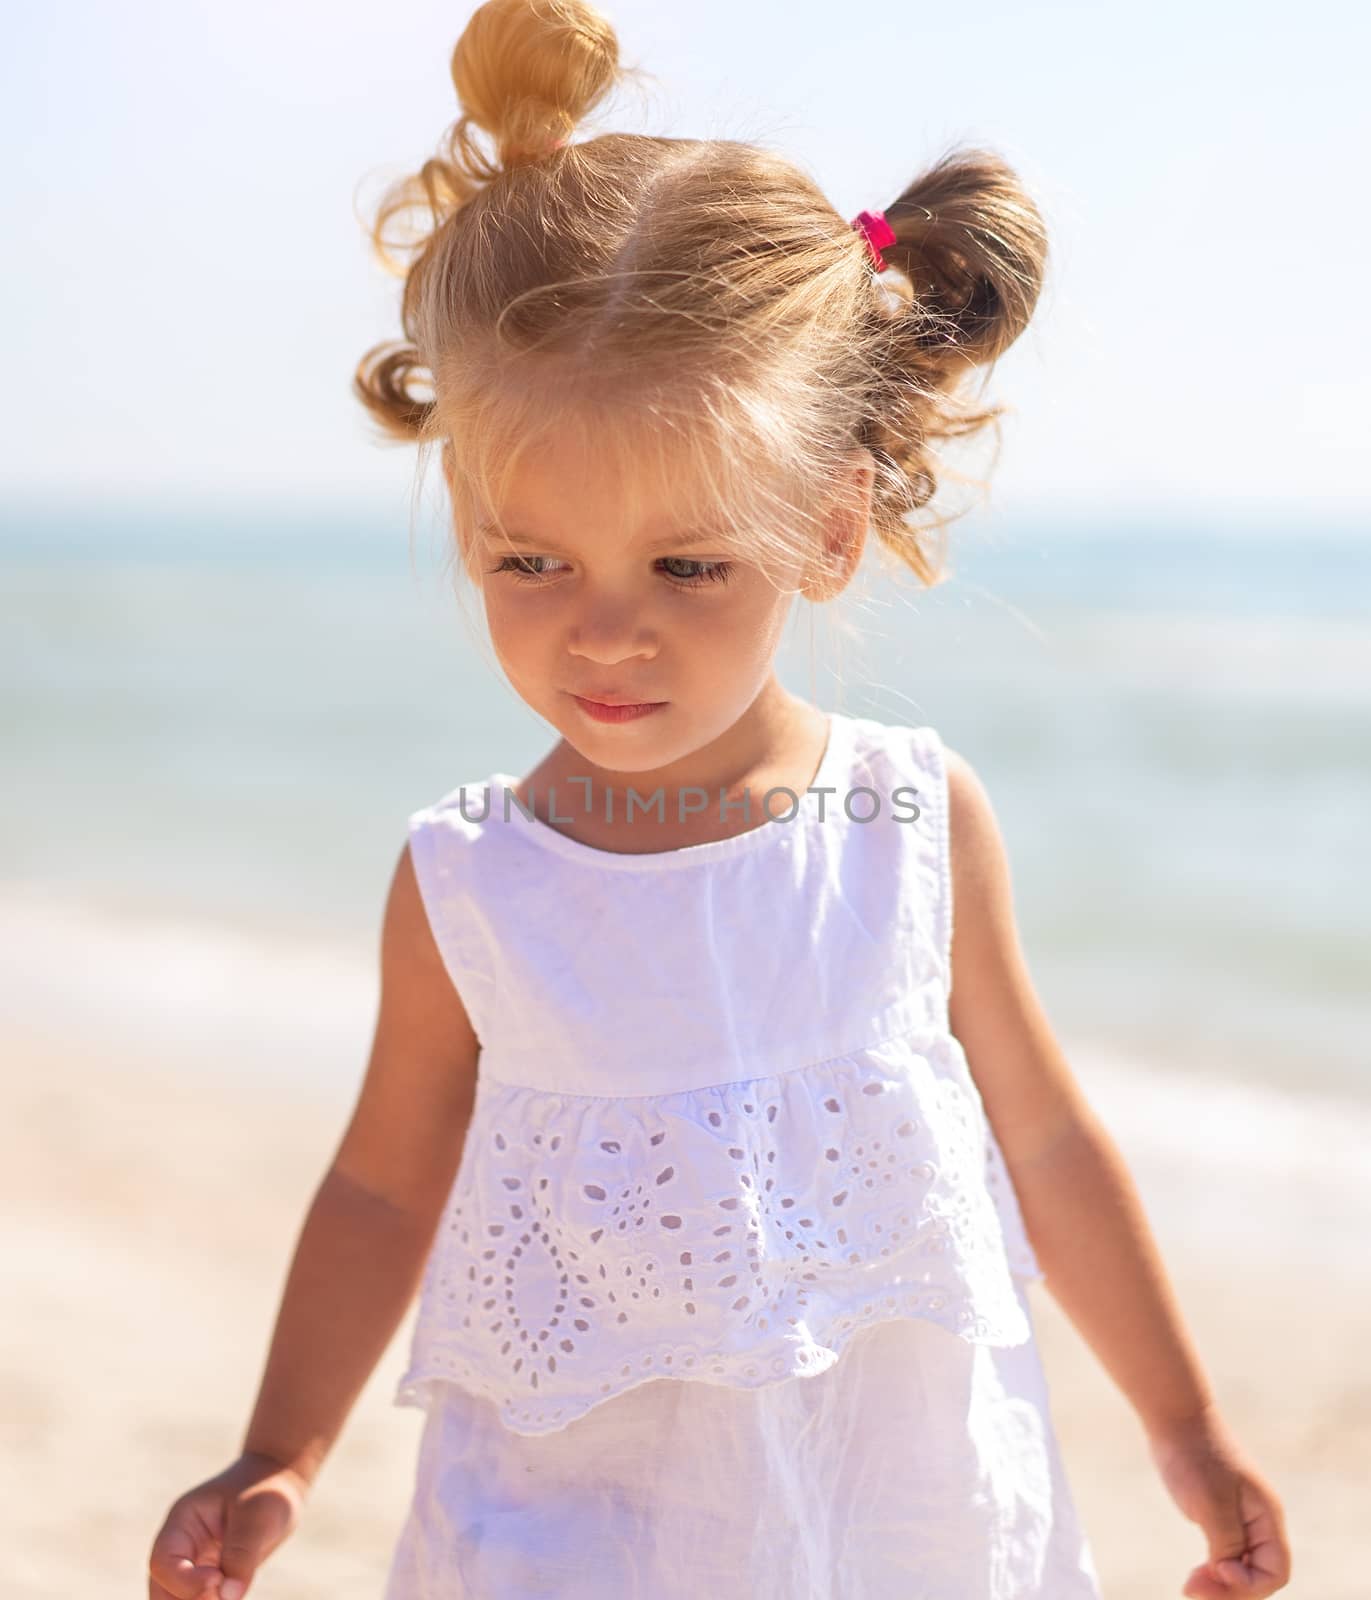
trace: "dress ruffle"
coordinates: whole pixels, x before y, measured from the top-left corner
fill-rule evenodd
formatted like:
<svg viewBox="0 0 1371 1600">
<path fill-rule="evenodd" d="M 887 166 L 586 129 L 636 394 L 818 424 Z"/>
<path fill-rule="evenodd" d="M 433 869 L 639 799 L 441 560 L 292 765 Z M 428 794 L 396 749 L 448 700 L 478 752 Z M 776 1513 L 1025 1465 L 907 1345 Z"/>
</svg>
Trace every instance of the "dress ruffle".
<svg viewBox="0 0 1371 1600">
<path fill-rule="evenodd" d="M 1013 1346 L 1032 1337 L 1013 1279 L 1041 1277 L 998 1147 L 956 1036 L 921 1026 L 855 1052 L 777 1074 L 656 1095 L 561 1094 L 481 1076 L 462 1162 L 428 1260 L 410 1363 L 396 1390 L 396 1403 L 425 1406 L 436 1383 L 455 1382 L 494 1401 L 507 1427 L 523 1435 L 553 1432 L 637 1384 L 665 1376 L 752 1388 L 828 1370 L 857 1330 L 897 1317 L 927 1318 L 972 1343 Z"/>
</svg>

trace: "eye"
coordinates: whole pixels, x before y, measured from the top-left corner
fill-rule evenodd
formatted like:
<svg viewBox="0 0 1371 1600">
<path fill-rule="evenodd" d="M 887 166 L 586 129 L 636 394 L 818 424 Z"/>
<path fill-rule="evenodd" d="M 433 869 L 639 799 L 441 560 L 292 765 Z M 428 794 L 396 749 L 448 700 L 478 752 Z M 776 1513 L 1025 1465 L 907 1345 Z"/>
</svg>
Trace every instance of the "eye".
<svg viewBox="0 0 1371 1600">
<path fill-rule="evenodd" d="M 700 588 L 712 583 L 727 582 L 732 575 L 732 563 L 725 561 L 698 561 L 687 558 L 662 558 L 662 566 L 692 569 L 684 574 L 670 571 L 666 574 L 679 588 Z"/>
<path fill-rule="evenodd" d="M 667 570 L 665 574 L 674 586 L 682 590 L 703 588 L 710 584 L 727 582 L 733 574 L 733 563 L 721 560 L 701 561 L 675 557 L 660 559 L 659 565 Z M 490 570 L 494 573 L 508 573 L 519 582 L 537 585 L 554 575 L 545 569 L 554 558 L 534 555 L 506 555 Z"/>
<path fill-rule="evenodd" d="M 491 570 L 495 573 L 508 572 L 521 582 L 536 583 L 543 581 L 548 574 L 535 568 L 534 563 L 549 561 L 547 557 L 510 555 L 505 557 Z"/>
</svg>

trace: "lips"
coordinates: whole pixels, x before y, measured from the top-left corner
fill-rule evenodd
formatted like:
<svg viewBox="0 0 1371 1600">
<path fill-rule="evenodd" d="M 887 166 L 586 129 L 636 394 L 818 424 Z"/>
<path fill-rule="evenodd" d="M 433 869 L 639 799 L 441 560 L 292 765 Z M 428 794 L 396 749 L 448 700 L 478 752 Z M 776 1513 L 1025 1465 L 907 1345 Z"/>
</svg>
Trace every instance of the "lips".
<svg viewBox="0 0 1371 1600">
<path fill-rule="evenodd" d="M 584 693 L 577 694 L 577 698 L 591 702 L 612 707 L 617 706 L 654 704 L 659 703 L 642 696 L 602 693 Z"/>
<path fill-rule="evenodd" d="M 657 712 L 666 709 L 666 702 L 649 702 L 629 700 L 619 697 L 611 701 L 573 695 L 581 715 L 601 724 L 625 724 L 650 718 Z"/>
</svg>

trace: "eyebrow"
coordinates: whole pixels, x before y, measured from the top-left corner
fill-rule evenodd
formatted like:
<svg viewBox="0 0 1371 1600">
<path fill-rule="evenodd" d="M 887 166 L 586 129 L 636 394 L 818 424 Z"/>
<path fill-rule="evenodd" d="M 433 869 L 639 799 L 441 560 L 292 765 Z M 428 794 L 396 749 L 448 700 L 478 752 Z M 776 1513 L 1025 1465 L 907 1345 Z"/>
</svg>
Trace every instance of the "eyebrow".
<svg viewBox="0 0 1371 1600">
<path fill-rule="evenodd" d="M 703 528 L 669 535 L 648 544 L 644 547 L 649 553 L 669 548 L 690 548 L 715 539 L 717 534 Z M 511 543 L 551 550 L 557 550 L 557 541 L 544 539 L 516 530 L 506 530 L 506 536 Z M 479 530 L 484 533 L 498 532 L 493 524 L 482 523 Z"/>
</svg>

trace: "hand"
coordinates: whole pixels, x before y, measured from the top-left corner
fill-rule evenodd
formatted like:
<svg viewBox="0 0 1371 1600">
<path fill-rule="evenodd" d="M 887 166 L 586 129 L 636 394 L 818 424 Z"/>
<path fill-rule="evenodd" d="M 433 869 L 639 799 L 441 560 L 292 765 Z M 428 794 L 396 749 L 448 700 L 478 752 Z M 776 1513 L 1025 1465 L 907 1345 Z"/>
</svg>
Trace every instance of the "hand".
<svg viewBox="0 0 1371 1600">
<path fill-rule="evenodd" d="M 1195 1417 L 1148 1435 L 1149 1450 L 1165 1485 L 1182 1514 L 1202 1528 L 1209 1546 L 1209 1558 L 1190 1572 L 1181 1592 L 1192 1600 L 1261 1600 L 1287 1585 L 1291 1571 L 1291 1557 L 1280 1498 L 1246 1460 L 1212 1403 Z"/>
<path fill-rule="evenodd" d="M 260 1564 L 293 1532 L 300 1519 L 309 1490 L 309 1481 L 299 1472 L 266 1455 L 249 1451 L 219 1474 L 190 1489 L 172 1504 L 149 1554 L 148 1600 L 240 1600 Z"/>
</svg>

